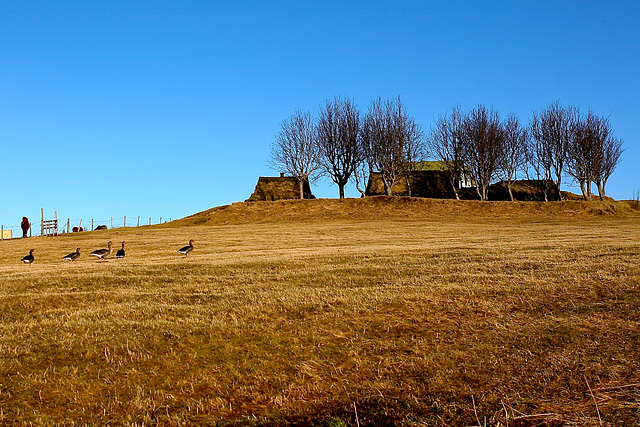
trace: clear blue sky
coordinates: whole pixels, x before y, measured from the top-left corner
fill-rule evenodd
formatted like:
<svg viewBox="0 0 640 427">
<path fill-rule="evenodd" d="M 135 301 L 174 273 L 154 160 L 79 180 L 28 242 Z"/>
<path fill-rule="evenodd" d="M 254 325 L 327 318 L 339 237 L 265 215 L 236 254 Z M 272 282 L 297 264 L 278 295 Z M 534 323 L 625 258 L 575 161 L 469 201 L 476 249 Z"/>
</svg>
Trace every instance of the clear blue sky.
<svg viewBox="0 0 640 427">
<path fill-rule="evenodd" d="M 617 137 L 624 139 L 623 161 L 609 181 L 608 194 L 617 199 L 629 199 L 640 186 L 638 135 L 640 131 L 640 1 L 319 1 L 54 1 L 9 0 L 0 2 L 0 180 L 1 186 L 0 223 L 15 228 L 23 215 L 38 222 L 42 207 L 50 218 L 57 209 L 60 218 L 105 220 L 110 217 L 176 218 L 250 197 L 259 176 L 277 174 L 268 168 L 269 148 L 282 123 L 296 108 L 317 113 L 319 106 L 334 96 L 350 96 L 364 112 L 373 99 L 400 96 L 410 112 L 427 132 L 436 118 L 458 103 L 464 111 L 484 103 L 503 114 L 514 113 L 527 123 L 533 112 L 556 100 L 609 117 Z M 337 187 L 326 180 L 311 187 L 317 197 L 337 197 Z M 346 195 L 357 195 L 351 185 Z"/>
</svg>

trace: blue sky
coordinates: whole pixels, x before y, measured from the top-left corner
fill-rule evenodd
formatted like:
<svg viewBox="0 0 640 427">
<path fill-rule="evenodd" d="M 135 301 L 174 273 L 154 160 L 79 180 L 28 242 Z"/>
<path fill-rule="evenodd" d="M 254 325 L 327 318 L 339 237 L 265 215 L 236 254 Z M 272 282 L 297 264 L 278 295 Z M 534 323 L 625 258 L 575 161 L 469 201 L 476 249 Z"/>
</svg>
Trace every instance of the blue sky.
<svg viewBox="0 0 640 427">
<path fill-rule="evenodd" d="M 364 112 L 373 99 L 400 96 L 414 118 L 427 132 L 436 118 L 458 104 L 466 111 L 480 104 L 495 108 L 504 116 L 512 112 L 527 123 L 532 113 L 557 100 L 608 117 L 617 137 L 624 139 L 624 158 L 606 188 L 614 199 L 629 199 L 639 187 L 640 78 L 640 1 L 332 1 L 312 2 L 290 1 L 0 1 L 0 129 L 2 201 L 0 205 L 0 224 L 15 228 L 24 214 L 37 222 L 42 207 L 50 218 L 56 209 L 60 218 L 85 221 L 127 217 L 176 218 L 250 197 L 259 176 L 278 174 L 267 166 L 271 144 L 283 121 L 297 108 L 315 113 L 328 98 L 350 96 Z M 311 188 L 317 197 L 337 197 L 337 186 L 322 180 Z M 357 196 L 352 185 L 346 195 Z"/>
</svg>

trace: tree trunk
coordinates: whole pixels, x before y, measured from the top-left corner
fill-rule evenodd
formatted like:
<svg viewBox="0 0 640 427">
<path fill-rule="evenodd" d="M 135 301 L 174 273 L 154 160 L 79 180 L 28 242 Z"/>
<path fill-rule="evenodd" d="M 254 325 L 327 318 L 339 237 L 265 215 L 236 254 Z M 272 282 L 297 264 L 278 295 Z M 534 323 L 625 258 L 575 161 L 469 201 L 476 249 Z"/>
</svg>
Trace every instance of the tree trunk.
<svg viewBox="0 0 640 427">
<path fill-rule="evenodd" d="M 559 194 L 559 200 L 563 200 L 562 194 L 561 191 L 561 185 L 562 177 L 561 173 L 558 173 L 557 176 L 557 180 L 556 182 Z"/>
<path fill-rule="evenodd" d="M 584 200 L 586 201 L 590 200 L 590 195 L 588 191 L 588 188 L 583 180 L 582 182 L 581 180 L 580 185 L 581 191 L 583 195 Z"/>
<path fill-rule="evenodd" d="M 384 188 L 384 193 L 386 196 L 390 196 L 391 194 L 391 186 L 390 186 L 388 181 L 384 177 L 382 177 Z"/>
<path fill-rule="evenodd" d="M 300 199 L 304 199 L 304 180 L 299 180 L 299 187 L 300 195 Z"/>
<path fill-rule="evenodd" d="M 363 190 L 360 186 L 360 176 L 357 171 L 354 173 L 355 185 L 356 189 L 360 194 L 361 196 L 359 197 L 363 198 L 366 197 L 366 183 L 365 185 L 365 189 Z"/>
<path fill-rule="evenodd" d="M 507 185 L 508 189 L 509 197 L 510 197 L 510 201 L 514 202 L 514 197 L 512 191 L 511 184 L 509 184 Z"/>
<path fill-rule="evenodd" d="M 596 184 L 598 191 L 599 196 L 601 201 L 604 201 L 605 195 L 605 183 L 603 182 L 597 181 Z"/>
<path fill-rule="evenodd" d="M 556 183 L 558 189 L 559 195 L 558 193 L 559 199 L 559 200 L 563 200 L 563 198 L 562 193 L 560 188 L 561 180 L 559 179 Z"/>
<path fill-rule="evenodd" d="M 345 185 L 343 184 L 338 184 L 339 188 L 339 198 L 342 199 L 345 197 L 344 193 L 344 189 Z"/>
<path fill-rule="evenodd" d="M 453 191 L 456 198 L 456 200 L 460 200 L 460 198 L 457 189 L 455 185 L 455 182 L 451 182 L 452 188 Z"/>
</svg>

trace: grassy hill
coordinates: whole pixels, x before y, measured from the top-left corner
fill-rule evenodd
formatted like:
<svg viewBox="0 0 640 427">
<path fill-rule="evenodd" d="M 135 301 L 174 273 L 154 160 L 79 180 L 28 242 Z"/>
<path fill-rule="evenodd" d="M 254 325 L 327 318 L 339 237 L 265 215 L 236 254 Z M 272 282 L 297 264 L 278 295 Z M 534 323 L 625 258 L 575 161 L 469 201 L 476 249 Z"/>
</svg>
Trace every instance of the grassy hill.
<svg viewBox="0 0 640 427">
<path fill-rule="evenodd" d="M 596 216 L 601 215 L 623 217 L 639 215 L 640 211 L 632 208 L 632 203 L 627 201 L 592 201 L 588 202 L 572 200 L 555 202 L 503 202 L 459 201 L 455 200 L 376 196 L 363 198 L 300 200 L 285 200 L 269 202 L 238 203 L 214 208 L 193 215 L 181 220 L 178 224 L 217 224 L 278 221 L 289 220 L 359 219 L 364 220 L 404 219 L 426 219 L 446 217 L 470 218 L 489 217 L 519 218 L 530 220 L 537 217 L 541 219 L 561 220 L 565 218 Z"/>
<path fill-rule="evenodd" d="M 640 216 L 625 202 L 481 203 L 382 197 L 363 199 L 242 203 L 216 208 L 168 224 L 0 242 L 0 424 L 69 425 L 357 425 L 491 425 L 496 426 L 639 425 L 640 343 Z M 86 254 L 111 242 L 126 241 L 127 257 L 98 264 Z M 175 252 L 191 238 L 196 240 L 194 252 L 186 259 Z M 79 245 L 84 255 L 72 265 L 60 259 Z M 36 248 L 34 265 L 22 265 L 19 260 L 31 248 Z"/>
</svg>

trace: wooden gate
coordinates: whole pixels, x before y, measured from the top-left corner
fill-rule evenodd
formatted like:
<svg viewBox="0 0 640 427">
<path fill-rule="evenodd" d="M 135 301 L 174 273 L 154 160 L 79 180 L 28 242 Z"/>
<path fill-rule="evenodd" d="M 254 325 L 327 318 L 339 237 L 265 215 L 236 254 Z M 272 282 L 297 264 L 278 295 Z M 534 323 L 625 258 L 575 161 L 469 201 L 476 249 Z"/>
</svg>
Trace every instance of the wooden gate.
<svg viewBox="0 0 640 427">
<path fill-rule="evenodd" d="M 41 209 L 41 236 L 56 236 L 58 233 L 58 224 L 57 211 L 55 211 L 55 219 L 51 220 L 44 220 L 44 211 L 45 210 Z"/>
</svg>

